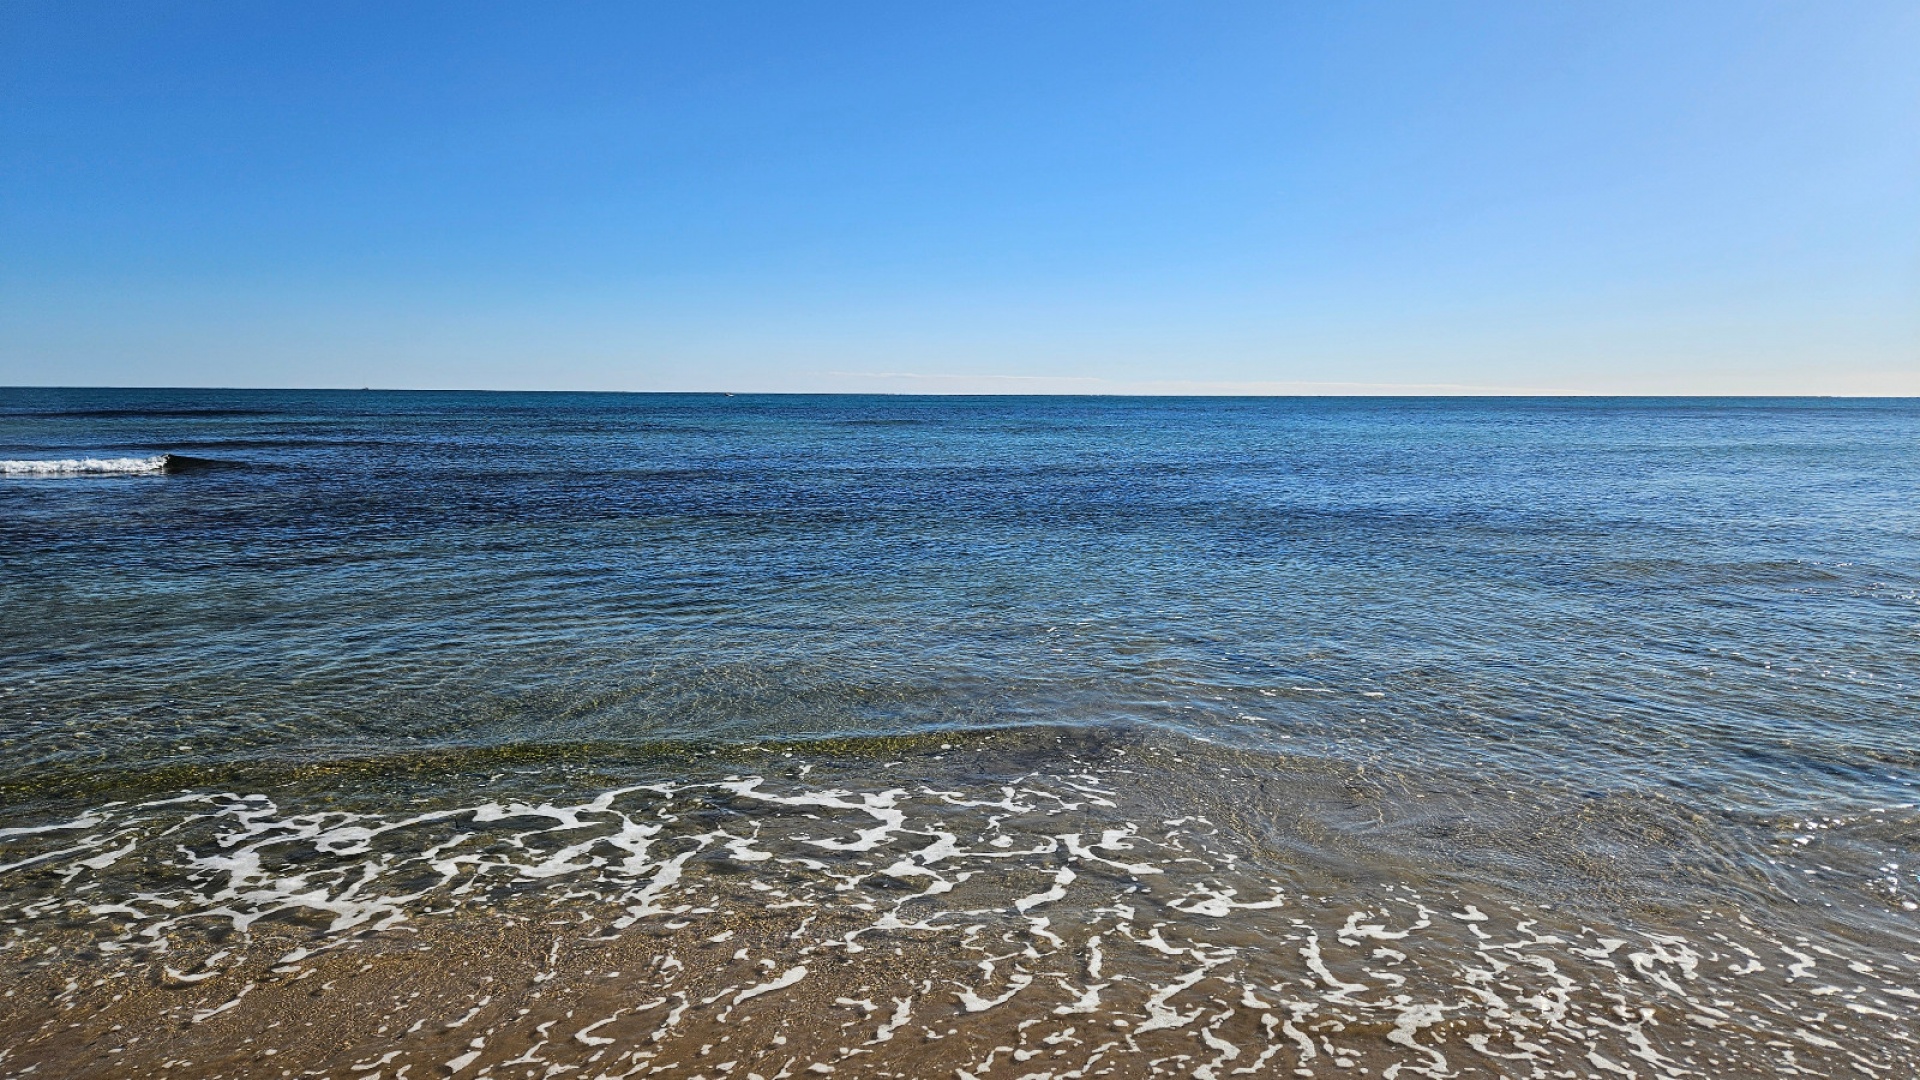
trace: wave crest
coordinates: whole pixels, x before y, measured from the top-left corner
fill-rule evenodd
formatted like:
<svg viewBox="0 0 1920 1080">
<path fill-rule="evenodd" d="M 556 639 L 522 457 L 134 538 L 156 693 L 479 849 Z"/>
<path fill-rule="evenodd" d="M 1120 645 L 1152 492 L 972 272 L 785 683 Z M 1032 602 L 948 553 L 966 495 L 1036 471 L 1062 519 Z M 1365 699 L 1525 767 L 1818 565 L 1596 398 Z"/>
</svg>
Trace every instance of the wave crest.
<svg viewBox="0 0 1920 1080">
<path fill-rule="evenodd" d="M 84 458 L 48 460 L 24 459 L 0 459 L 0 476 L 15 477 L 54 477 L 67 476 L 159 474 L 168 471 L 173 455 L 162 454 L 146 457 Z"/>
</svg>

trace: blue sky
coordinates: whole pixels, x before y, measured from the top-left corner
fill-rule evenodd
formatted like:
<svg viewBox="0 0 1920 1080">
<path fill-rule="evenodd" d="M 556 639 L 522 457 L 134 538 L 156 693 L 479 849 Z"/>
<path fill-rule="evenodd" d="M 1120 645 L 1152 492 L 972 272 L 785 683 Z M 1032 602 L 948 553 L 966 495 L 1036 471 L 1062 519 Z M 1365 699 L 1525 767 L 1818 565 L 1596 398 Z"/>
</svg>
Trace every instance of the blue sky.
<svg viewBox="0 0 1920 1080">
<path fill-rule="evenodd" d="M 1920 4 L 1863 2 L 770 4 L 86 3 L 13 1 L 0 7 L 0 384 L 214 385 L 954 392 L 1531 392 L 1920 393 Z"/>
</svg>

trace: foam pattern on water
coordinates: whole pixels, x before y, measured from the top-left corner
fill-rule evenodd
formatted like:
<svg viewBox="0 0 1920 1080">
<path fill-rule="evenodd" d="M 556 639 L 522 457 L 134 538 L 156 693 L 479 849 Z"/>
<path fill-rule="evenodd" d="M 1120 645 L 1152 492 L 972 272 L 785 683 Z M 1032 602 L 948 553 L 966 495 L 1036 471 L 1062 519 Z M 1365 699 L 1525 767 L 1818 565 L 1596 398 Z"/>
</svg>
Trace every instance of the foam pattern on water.
<svg viewBox="0 0 1920 1080">
<path fill-rule="evenodd" d="M 382 997 L 366 1031 L 319 1052 L 290 1044 L 274 1064 L 360 1077 L 461 1076 L 926 1076 L 1039 1080 L 1102 1075 L 1314 1075 L 1574 1077 L 1911 1076 L 1920 1065 L 1920 957 L 1899 949 L 1769 929 L 1727 910 L 1699 910 L 1671 918 L 1604 916 L 1396 882 L 1329 889 L 1203 815 L 1148 814 L 1140 777 L 1121 767 L 1074 767 L 972 786 L 927 782 L 809 785 L 805 763 L 784 773 L 620 786 L 576 801 L 509 798 L 388 816 L 284 807 L 269 795 L 193 793 L 0 830 L 0 960 L 17 976 L 0 1075 L 27 1076 L 76 1016 L 112 1017 L 114 987 L 155 986 L 159 1036 L 106 1028 L 101 1046 L 139 1074 L 140 1039 L 181 1041 L 231 1024 L 222 1046 L 278 1055 L 267 1017 L 308 979 L 355 1000 L 356 954 L 406 948 L 487 971 L 422 995 Z M 505 925 L 533 951 L 475 944 L 471 926 Z M 151 1064 L 173 1076 L 217 1073 L 183 1055 Z"/>
<path fill-rule="evenodd" d="M 65 476 L 157 474 L 165 471 L 168 463 L 166 454 L 144 457 L 86 458 L 49 460 L 27 459 L 0 459 L 0 476 L 13 477 L 58 477 Z"/>
</svg>

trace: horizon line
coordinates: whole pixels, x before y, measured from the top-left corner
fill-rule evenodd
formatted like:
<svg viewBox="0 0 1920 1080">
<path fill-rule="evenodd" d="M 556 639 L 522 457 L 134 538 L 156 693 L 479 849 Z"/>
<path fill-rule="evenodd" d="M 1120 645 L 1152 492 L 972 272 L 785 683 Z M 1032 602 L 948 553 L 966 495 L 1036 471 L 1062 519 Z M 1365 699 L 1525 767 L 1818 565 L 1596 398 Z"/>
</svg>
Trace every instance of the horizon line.
<svg viewBox="0 0 1920 1080">
<path fill-rule="evenodd" d="M 0 384 L 0 391 L 181 391 L 362 393 L 549 394 L 644 396 L 760 397 L 1021 398 L 1095 398 L 1270 399 L 1519 399 L 1766 400 L 1920 400 L 1920 395 L 1906 394 L 1793 393 L 1733 392 L 1707 393 L 1606 392 L 1567 390 L 1521 390 L 1463 387 L 1454 392 L 1371 392 L 1348 393 L 1308 392 L 1155 392 L 1118 390 L 1073 392 L 1047 391 L 753 390 L 666 390 L 386 386 L 150 385 Z M 1377 387 L 1382 391 L 1394 386 L 1442 388 L 1450 384 L 1309 384 L 1302 385 Z"/>
</svg>

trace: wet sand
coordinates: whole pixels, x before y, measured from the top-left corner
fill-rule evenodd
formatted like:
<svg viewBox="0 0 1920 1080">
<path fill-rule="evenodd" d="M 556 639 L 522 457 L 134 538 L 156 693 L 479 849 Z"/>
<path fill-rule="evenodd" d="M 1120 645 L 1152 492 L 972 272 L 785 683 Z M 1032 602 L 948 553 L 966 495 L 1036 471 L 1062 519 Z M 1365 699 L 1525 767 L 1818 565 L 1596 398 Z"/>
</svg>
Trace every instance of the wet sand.
<svg viewBox="0 0 1920 1080">
<path fill-rule="evenodd" d="M 205 794 L 110 806 L 8 838 L 24 859 L 4 913 L 7 989 L 0 1002 L 0 1077 L 687 1077 L 945 1077 L 985 1079 L 1157 1076 L 1605 1077 L 1912 1076 L 1920 1066 L 1920 950 L 1857 920 L 1789 907 L 1750 917 L 1734 905 L 1578 896 L 1527 895 L 1303 855 L 1242 822 L 1271 816 L 1221 778 L 1213 792 L 1184 790 L 1121 754 L 996 776 L 1009 762 L 976 763 L 936 780 L 937 760 L 860 769 L 779 756 L 777 769 L 625 786 L 570 801 L 494 799 L 400 816 L 282 810 L 265 795 Z M 1299 785 L 1297 834 L 1310 836 L 1334 797 Z"/>
</svg>

